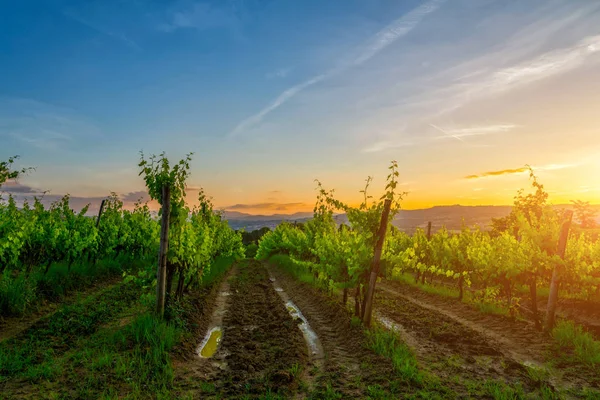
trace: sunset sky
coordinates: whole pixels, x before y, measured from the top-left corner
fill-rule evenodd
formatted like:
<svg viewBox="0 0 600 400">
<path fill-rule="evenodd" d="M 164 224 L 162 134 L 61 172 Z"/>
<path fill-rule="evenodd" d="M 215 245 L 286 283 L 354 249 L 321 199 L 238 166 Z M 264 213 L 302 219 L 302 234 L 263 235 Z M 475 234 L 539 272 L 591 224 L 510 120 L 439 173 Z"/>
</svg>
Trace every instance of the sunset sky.
<svg viewBox="0 0 600 400">
<path fill-rule="evenodd" d="M 449 204 L 510 204 L 517 190 L 529 184 L 525 164 L 531 165 L 556 204 L 578 199 L 600 203 L 600 0 L 432 0 L 243 1 L 23 0 L 3 3 L 0 19 L 0 160 L 18 153 L 21 166 L 36 166 L 35 171 L 2 189 L 26 197 L 50 190 L 49 199 L 69 192 L 79 203 L 96 202 L 114 190 L 129 204 L 144 193 L 144 184 L 138 173 L 139 150 L 149 154 L 165 151 L 174 161 L 194 151 L 189 195 L 195 197 L 195 188 L 203 186 L 219 208 L 251 213 L 288 213 L 313 209 L 316 178 L 345 201 L 358 202 L 365 177 L 373 176 L 374 195 L 383 188 L 390 160 L 398 160 L 403 190 L 409 192 L 403 205 L 410 209 Z"/>
</svg>

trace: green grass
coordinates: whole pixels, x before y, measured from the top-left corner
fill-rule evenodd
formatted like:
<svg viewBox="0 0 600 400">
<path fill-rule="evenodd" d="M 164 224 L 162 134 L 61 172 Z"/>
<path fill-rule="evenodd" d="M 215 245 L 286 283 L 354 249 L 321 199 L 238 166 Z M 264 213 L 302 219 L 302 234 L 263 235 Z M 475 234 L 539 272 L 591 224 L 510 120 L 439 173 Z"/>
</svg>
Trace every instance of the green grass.
<svg viewBox="0 0 600 400">
<path fill-rule="evenodd" d="M 118 355 L 121 366 L 117 365 L 114 372 L 117 376 L 121 375 L 132 385 L 134 393 L 147 387 L 157 391 L 166 391 L 172 384 L 174 376 L 169 356 L 169 352 L 177 343 L 181 334 L 177 327 L 162 320 L 150 313 L 146 313 L 139 316 L 130 324 L 120 330 L 106 342 L 107 346 L 103 350 L 111 347 L 115 350 L 121 350 Z M 100 352 L 99 357 L 104 356 Z"/>
<path fill-rule="evenodd" d="M 247 245 L 245 251 L 245 256 L 248 258 L 255 258 L 256 255 L 258 250 L 258 245 L 255 243 L 251 243 Z"/>
<path fill-rule="evenodd" d="M 509 386 L 503 383 L 495 381 L 488 381 L 483 385 L 488 395 L 492 397 L 495 400 L 516 400 L 525 398 L 525 394 L 523 390 L 520 386 Z"/>
<path fill-rule="evenodd" d="M 90 335 L 117 313 L 129 306 L 138 296 L 138 289 L 132 285 L 117 285 L 111 289 L 89 297 L 76 304 L 62 307 L 50 317 L 40 321 L 18 336 L 0 343 L 0 381 L 15 376 L 22 376 L 34 380 L 44 378 L 48 379 L 61 365 L 54 365 L 56 357 L 63 353 L 76 344 L 82 338 Z"/>
<path fill-rule="evenodd" d="M 275 254 L 269 258 L 269 262 L 270 262 L 291 275 L 297 280 L 315 287 L 319 289 L 327 291 L 328 289 L 323 283 L 315 279 L 314 275 L 306 268 L 293 260 L 287 255 L 279 254 Z"/>
<path fill-rule="evenodd" d="M 473 302 L 473 303 L 477 308 L 480 312 L 490 314 L 502 315 L 506 316 L 510 314 L 509 313 L 508 310 L 504 307 L 500 305 L 494 303 L 482 302 Z"/>
<path fill-rule="evenodd" d="M 143 259 L 132 260 L 127 256 L 123 256 L 113 259 L 99 260 L 95 265 L 87 262 L 74 263 L 69 271 L 67 263 L 54 263 L 46 275 L 40 267 L 28 275 L 11 271 L 5 271 L 0 276 L 0 316 L 19 316 L 24 315 L 33 310 L 44 300 L 56 302 L 60 301 L 67 295 L 74 291 L 88 287 L 95 283 L 111 277 L 120 275 L 124 270 L 138 267 L 148 261 Z"/>
<path fill-rule="evenodd" d="M 379 328 L 375 328 L 366 331 L 367 335 L 367 346 L 376 353 L 390 359 L 397 375 L 406 382 L 419 384 L 423 383 L 423 377 L 419 369 L 415 356 L 411 350 L 393 331 L 389 331 Z"/>
<path fill-rule="evenodd" d="M 443 285 L 438 285 L 427 283 L 415 282 L 415 278 L 413 274 L 405 272 L 393 275 L 392 279 L 403 283 L 412 287 L 417 288 L 427 293 L 438 296 L 450 298 L 458 299 L 459 295 L 459 290 L 455 287 L 450 287 Z M 502 315 L 508 315 L 509 313 L 506 307 L 498 304 L 486 302 L 476 301 L 470 291 L 465 288 L 462 301 L 463 303 L 472 305 L 480 311 L 484 313 Z"/>
<path fill-rule="evenodd" d="M 576 360 L 589 364 L 596 365 L 600 365 L 600 341 L 595 340 L 593 336 L 588 332 L 584 331 L 582 327 L 575 324 L 571 321 L 566 321 L 562 320 L 557 323 L 556 327 L 552 330 L 552 335 L 560 348 L 572 351 Z"/>
<path fill-rule="evenodd" d="M 201 286 L 205 287 L 209 287 L 225 273 L 231 266 L 236 259 L 232 256 L 228 257 L 219 257 L 211 264 L 210 268 L 204 270 L 201 282 Z"/>
<path fill-rule="evenodd" d="M 15 315 L 23 315 L 29 307 L 37 301 L 36 285 L 23 274 L 16 277 L 12 276 L 10 271 L 5 271 L 0 277 L 0 315 L 6 316 Z"/>
<path fill-rule="evenodd" d="M 427 283 L 415 282 L 415 278 L 414 275 L 406 272 L 401 273 L 397 273 L 393 274 L 392 279 L 401 282 L 410 286 L 418 288 L 428 293 L 433 294 L 440 296 L 447 297 L 458 298 L 459 292 L 457 288 L 453 287 L 444 286 L 438 285 L 434 285 Z M 469 297 L 469 293 L 466 291 L 464 292 L 465 298 Z"/>
<path fill-rule="evenodd" d="M 160 399 L 179 398 L 173 394 L 174 371 L 169 355 L 185 334 L 179 320 L 161 320 L 148 310 L 141 287 L 132 282 L 117 285 L 84 298 L 71 305 L 64 305 L 50 317 L 40 321 L 14 338 L 0 343 L 0 386 L 4 387 L 0 399 L 11 394 L 3 385 L 8 382 L 15 389 L 30 391 L 33 398 L 38 392 L 49 398 L 64 398 L 145 399 L 150 397 Z M 209 268 L 201 285 L 208 286 L 217 282 L 234 262 L 233 258 L 220 258 Z M 216 391 L 213 385 L 205 384 L 202 390 L 209 393 Z M 187 310 L 184 303 L 181 310 Z"/>
</svg>

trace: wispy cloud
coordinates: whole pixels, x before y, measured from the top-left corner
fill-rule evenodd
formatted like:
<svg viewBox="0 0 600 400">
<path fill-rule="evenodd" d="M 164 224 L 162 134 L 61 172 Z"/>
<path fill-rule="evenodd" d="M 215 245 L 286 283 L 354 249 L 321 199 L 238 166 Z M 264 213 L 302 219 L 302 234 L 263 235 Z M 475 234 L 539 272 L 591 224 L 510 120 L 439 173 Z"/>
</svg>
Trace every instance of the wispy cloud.
<svg viewBox="0 0 600 400">
<path fill-rule="evenodd" d="M 385 140 L 383 141 L 376 142 L 363 149 L 363 152 L 368 153 L 380 152 L 386 150 L 395 149 L 412 146 L 414 144 L 413 142 L 395 141 L 389 141 Z"/>
<path fill-rule="evenodd" d="M 91 122 L 73 110 L 29 99 L 11 98 L 0 98 L 0 137 L 10 138 L 40 149 L 49 150 L 61 149 L 84 138 L 88 140 L 92 137 L 100 136 L 100 130 Z"/>
<path fill-rule="evenodd" d="M 488 177 L 517 174 L 523 173 L 528 171 L 528 167 L 524 167 L 520 168 L 512 169 L 507 169 L 494 171 L 490 171 L 482 173 L 478 175 L 469 175 L 464 178 L 467 179 L 478 179 Z"/>
<path fill-rule="evenodd" d="M 308 87 L 325 79 L 329 75 L 323 74 L 314 77 L 298 85 L 291 87 L 282 93 L 268 106 L 256 114 L 244 120 L 235 127 L 230 136 L 235 136 L 248 129 L 260 123 L 266 115 L 279 107 L 298 93 Z"/>
<path fill-rule="evenodd" d="M 441 113 L 453 111 L 476 99 L 497 95 L 511 90 L 573 70 L 583 65 L 592 57 L 600 53 L 600 35 L 585 37 L 578 42 L 574 46 L 561 48 L 541 54 L 508 67 L 500 68 L 489 71 L 484 70 L 474 72 L 455 83 L 441 92 L 454 93 L 449 96 L 444 96 L 449 105 L 443 109 Z"/>
<path fill-rule="evenodd" d="M 118 32 L 110 28 L 103 25 L 90 20 L 83 17 L 72 10 L 66 10 L 62 13 L 69 18 L 91 29 L 113 38 L 136 50 L 141 50 L 141 47 L 135 41 L 131 39 L 122 32 Z"/>
<path fill-rule="evenodd" d="M 444 135 L 435 137 L 434 139 L 446 139 L 450 137 L 456 139 L 460 139 L 473 136 L 483 136 L 493 134 L 508 132 L 518 127 L 518 125 L 510 124 L 501 124 L 481 126 L 474 126 L 463 128 L 442 128 L 433 124 L 429 124 L 439 131 L 443 131 Z"/>
<path fill-rule="evenodd" d="M 143 190 L 141 191 L 130 192 L 126 194 L 123 194 L 119 197 L 126 203 L 134 203 L 139 201 L 144 202 L 150 201 L 150 197 L 147 191 Z"/>
<path fill-rule="evenodd" d="M 282 68 L 266 73 L 265 76 L 267 79 L 284 78 L 288 76 L 292 70 L 291 66 L 286 68 Z"/>
<path fill-rule="evenodd" d="M 409 12 L 391 23 L 381 30 L 374 36 L 365 50 L 354 61 L 354 65 L 359 65 L 370 59 L 382 50 L 394 42 L 414 29 L 425 16 L 437 10 L 446 0 L 434 0 L 426 3 Z"/>
<path fill-rule="evenodd" d="M 362 151 L 367 153 L 371 153 L 411 146 L 420 143 L 425 143 L 430 140 L 451 139 L 466 143 L 465 138 L 476 136 L 483 136 L 492 134 L 505 133 L 519 126 L 514 124 L 501 124 L 474 126 L 459 128 L 443 128 L 434 124 L 429 124 L 429 126 L 444 134 L 443 135 L 419 141 L 420 142 L 394 139 L 392 135 L 387 135 L 391 138 L 385 140 L 381 140 L 367 146 Z M 486 147 L 489 145 L 483 144 L 469 144 L 469 146 L 476 147 Z"/>
<path fill-rule="evenodd" d="M 39 134 L 35 137 L 27 135 L 26 133 L 13 131 L 9 132 L 10 137 L 38 148 L 48 150 L 55 150 L 60 148 L 66 142 L 71 140 L 70 137 L 61 133 L 45 129 L 40 129 Z"/>
<path fill-rule="evenodd" d="M 459 136 L 451 133 L 444 129 L 434 124 L 431 124 L 430 122 L 429 126 L 430 126 L 444 134 L 446 138 L 452 138 L 462 142 L 464 142 L 464 139 L 463 139 Z"/>
<path fill-rule="evenodd" d="M 168 22 L 161 23 L 158 27 L 159 31 L 170 32 L 180 29 L 196 29 L 201 31 L 210 29 L 221 28 L 232 30 L 237 34 L 240 29 L 241 22 L 238 14 L 240 10 L 233 7 L 223 7 L 223 3 L 216 3 L 220 6 L 203 2 L 197 2 L 187 9 L 181 9 L 170 13 Z"/>
<path fill-rule="evenodd" d="M 473 179 L 478 179 L 490 177 L 495 177 L 505 175 L 523 174 L 529 171 L 530 167 L 526 166 L 520 168 L 499 170 L 493 171 L 489 171 L 478 174 L 470 175 L 464 177 L 464 179 L 470 180 Z M 531 169 L 535 171 L 548 171 L 566 169 L 575 167 L 579 165 L 574 163 L 566 163 L 564 164 L 550 164 L 538 166 L 531 166 Z"/>
<path fill-rule="evenodd" d="M 43 193 L 40 190 L 27 185 L 20 184 L 20 183 L 13 180 L 9 180 L 2 185 L 0 191 L 13 194 L 32 194 Z"/>
<path fill-rule="evenodd" d="M 230 136 L 235 136 L 248 129 L 260 123 L 264 117 L 282 105 L 303 90 L 315 84 L 340 73 L 351 67 L 362 64 L 369 60 L 384 49 L 415 28 L 424 17 L 438 9 L 445 0 L 431 0 L 397 19 L 378 32 L 368 43 L 366 47 L 353 62 L 339 66 L 327 72 L 313 77 L 303 82 L 288 89 L 282 93 L 269 105 L 256 114 L 249 117 L 238 124 L 231 133 Z"/>
</svg>

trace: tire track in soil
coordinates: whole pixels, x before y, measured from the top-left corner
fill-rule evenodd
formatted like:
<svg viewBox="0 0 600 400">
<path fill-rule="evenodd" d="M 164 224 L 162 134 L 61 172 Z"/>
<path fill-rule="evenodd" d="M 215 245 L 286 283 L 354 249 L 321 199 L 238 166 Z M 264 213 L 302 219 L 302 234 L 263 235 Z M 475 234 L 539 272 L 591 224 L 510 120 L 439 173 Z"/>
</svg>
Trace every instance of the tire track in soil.
<svg viewBox="0 0 600 400">
<path fill-rule="evenodd" d="M 200 356 L 201 347 L 210 333 L 212 329 L 219 327 L 223 333 L 223 321 L 231 303 L 231 295 L 230 280 L 238 273 L 237 268 L 233 267 L 226 275 L 220 285 L 214 301 L 211 305 L 212 313 L 206 313 L 210 319 L 202 324 L 204 334 L 200 337 L 201 341 L 195 350 L 194 359 L 198 363 L 200 372 L 203 379 L 210 379 L 215 377 L 220 371 L 225 369 L 227 365 L 225 358 L 227 354 L 221 350 L 220 344 L 214 355 L 208 359 Z"/>
<path fill-rule="evenodd" d="M 412 346 L 420 357 L 452 366 L 458 373 L 465 372 L 472 377 L 473 373 L 482 378 L 492 378 L 499 377 L 510 383 L 523 382 L 532 387 L 536 386 L 527 373 L 527 366 L 543 369 L 552 345 L 551 340 L 535 329 L 534 325 L 525 321 L 513 321 L 504 316 L 485 314 L 466 304 L 432 295 L 400 283 L 387 281 L 378 284 L 376 300 L 379 306 L 380 316 L 390 320 L 404 328 L 411 338 L 415 338 L 419 342 L 415 348 L 414 340 Z M 570 374 L 561 376 L 551 376 L 548 382 L 550 386 L 568 388 L 589 386 L 593 380 Z M 450 360 L 457 356 L 467 363 L 454 363 Z"/>
<path fill-rule="evenodd" d="M 210 288 L 204 288 L 198 289 L 191 294 L 191 308 L 188 312 L 188 316 L 190 335 L 186 337 L 180 347 L 174 350 L 173 365 L 175 376 L 174 383 L 175 391 L 181 398 L 185 392 L 186 394 L 198 392 L 201 383 L 218 374 L 224 364 L 217 361 L 221 354 L 221 345 L 212 359 L 200 358 L 197 353 L 198 347 L 213 324 L 220 322 L 219 326 L 223 326 L 222 320 L 231 302 L 230 280 L 238 274 L 238 263 L 235 263 L 223 277 Z M 218 307 L 222 308 L 221 322 L 215 314 Z M 229 290 L 230 296 L 219 295 Z"/>
<path fill-rule="evenodd" d="M 269 270 L 270 281 L 272 282 L 273 286 L 288 310 L 289 313 L 297 315 L 300 320 L 299 327 L 303 334 L 307 347 L 309 364 L 304 369 L 301 376 L 301 379 L 305 384 L 309 393 L 315 389 L 315 376 L 309 372 L 316 369 L 322 370 L 324 363 L 325 356 L 322 344 L 318 336 L 314 331 L 306 318 L 302 312 L 290 299 L 286 292 L 279 285 L 271 270 Z M 297 393 L 295 398 L 303 398 L 301 393 Z"/>
<path fill-rule="evenodd" d="M 446 308 L 442 309 L 436 305 L 415 298 L 410 295 L 403 294 L 383 283 L 378 286 L 378 294 L 384 291 L 386 295 L 396 296 L 410 302 L 419 307 L 430 311 L 435 314 L 440 314 L 456 323 L 461 325 L 470 330 L 475 332 L 480 336 L 503 356 L 512 359 L 517 362 L 541 365 L 544 361 L 543 353 L 550 348 L 544 345 L 543 340 L 539 340 L 540 333 L 534 336 L 525 330 L 514 329 L 513 326 L 508 327 L 504 324 L 499 332 L 493 328 L 498 328 L 498 324 L 490 323 L 493 321 L 486 321 L 485 327 L 466 318 L 463 318 L 452 310 Z M 517 344 L 514 338 L 515 334 L 519 336 L 521 344 Z M 480 312 L 479 319 L 483 319 L 484 314 Z"/>
<path fill-rule="evenodd" d="M 211 384 L 212 388 L 202 393 L 202 398 L 238 398 L 246 396 L 253 398 L 269 391 L 287 396 L 297 390 L 298 383 L 292 372 L 295 365 L 301 367 L 305 365 L 307 360 L 306 347 L 297 323 L 290 315 L 272 286 L 266 270 L 262 264 L 253 260 L 246 260 L 245 264 L 238 267 L 238 273 L 230 279 L 229 307 L 222 317 L 222 340 L 213 360 L 196 357 L 193 362 L 201 363 L 197 368 L 200 378 Z M 200 397 L 197 392 L 193 398 Z"/>
<path fill-rule="evenodd" d="M 310 370 L 316 389 L 308 395 L 312 398 L 324 398 L 325 394 L 329 387 L 334 389 L 344 399 L 369 397 L 364 388 L 377 385 L 390 394 L 390 384 L 396 380 L 390 361 L 377 355 L 365 347 L 365 338 L 360 327 L 351 327 L 350 322 L 350 316 L 347 310 L 340 304 L 306 284 L 297 281 L 291 276 L 272 266 L 268 269 L 279 285 L 286 292 L 289 297 L 300 309 L 319 338 L 324 352 L 323 367 L 319 370 Z M 402 398 L 400 394 L 396 393 L 393 398 Z"/>
<path fill-rule="evenodd" d="M 396 293 L 390 293 L 382 289 L 377 294 L 375 301 L 375 307 L 379 316 L 403 328 L 406 336 L 412 338 L 410 342 L 417 355 L 422 361 L 422 365 L 431 367 L 435 374 L 449 380 L 454 376 L 460 376 L 481 381 L 488 379 L 501 379 L 511 384 L 520 383 L 528 385 L 529 381 L 526 370 L 522 365 L 511 358 L 504 355 L 499 349 L 498 344 L 441 313 L 436 312 L 413 302 Z"/>
</svg>

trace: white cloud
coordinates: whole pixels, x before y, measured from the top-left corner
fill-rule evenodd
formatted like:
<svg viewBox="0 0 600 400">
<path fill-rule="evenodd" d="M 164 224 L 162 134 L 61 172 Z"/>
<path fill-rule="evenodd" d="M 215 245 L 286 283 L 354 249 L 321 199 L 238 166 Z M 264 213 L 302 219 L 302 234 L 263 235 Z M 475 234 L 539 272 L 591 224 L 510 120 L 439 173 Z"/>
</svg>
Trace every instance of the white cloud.
<svg viewBox="0 0 600 400">
<path fill-rule="evenodd" d="M 40 149 L 53 150 L 60 149 L 78 142 L 86 142 L 101 135 L 100 129 L 89 120 L 73 110 L 29 99 L 9 98 L 0 98 L 0 141 L 2 136 L 11 138 Z"/>
<path fill-rule="evenodd" d="M 445 0 L 434 0 L 428 2 L 397 19 L 377 33 L 364 51 L 354 62 L 355 66 L 361 64 L 368 60 L 401 37 L 405 35 L 415 28 L 420 21 L 427 15 L 437 10 Z"/>
<path fill-rule="evenodd" d="M 473 126 L 462 128 L 441 128 L 437 125 L 429 124 L 434 128 L 444 133 L 444 135 L 435 137 L 432 139 L 447 139 L 449 138 L 460 139 L 473 136 L 481 136 L 499 133 L 505 133 L 515 129 L 519 125 L 511 124 L 501 124 L 477 126 Z"/>
<path fill-rule="evenodd" d="M 284 78 L 288 76 L 292 70 L 293 69 L 289 67 L 287 68 L 281 68 L 274 71 L 269 72 L 264 76 L 268 79 L 280 78 Z"/>
<path fill-rule="evenodd" d="M 585 37 L 571 47 L 565 47 L 541 54 L 507 67 L 494 69 L 490 71 L 475 71 L 435 95 L 442 95 L 449 105 L 441 113 L 453 111 L 477 99 L 496 95 L 505 92 L 576 69 L 600 52 L 600 35 Z M 445 97 L 442 92 L 446 92 Z"/>
<path fill-rule="evenodd" d="M 391 141 L 387 141 L 386 140 L 382 141 L 376 142 L 369 146 L 363 149 L 363 152 L 370 153 L 376 152 L 380 152 L 386 150 L 412 146 L 414 144 L 410 142 Z"/>
<path fill-rule="evenodd" d="M 353 65 L 359 65 L 364 63 L 369 60 L 381 51 L 412 30 L 426 15 L 431 13 L 438 9 L 445 0 L 432 0 L 420 6 L 399 18 L 384 28 L 375 35 L 370 42 L 357 58 L 350 64 L 342 65 L 327 72 L 318 75 L 288 89 L 278 96 L 276 100 L 256 114 L 249 117 L 238 124 L 231 133 L 230 136 L 235 136 L 248 129 L 260 123 L 265 116 L 282 105 L 301 91 L 327 78 L 337 75 Z"/>
<path fill-rule="evenodd" d="M 209 3 L 197 2 L 191 7 L 184 10 L 178 10 L 171 13 L 168 22 L 159 25 L 158 29 L 164 32 L 171 32 L 180 29 L 191 29 L 204 30 L 218 28 L 224 28 L 236 31 L 239 29 L 240 21 L 235 9 L 232 8 L 228 9 L 224 7 L 218 7 Z"/>
</svg>

